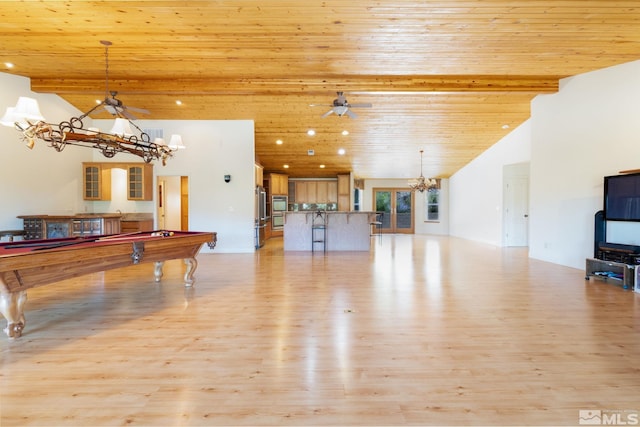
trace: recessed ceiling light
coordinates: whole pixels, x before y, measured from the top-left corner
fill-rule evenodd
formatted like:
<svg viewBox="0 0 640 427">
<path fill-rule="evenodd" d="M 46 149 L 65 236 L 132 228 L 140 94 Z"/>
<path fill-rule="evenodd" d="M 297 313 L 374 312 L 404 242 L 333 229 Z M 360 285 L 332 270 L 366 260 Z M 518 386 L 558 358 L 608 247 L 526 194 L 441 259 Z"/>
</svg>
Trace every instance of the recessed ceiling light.
<svg viewBox="0 0 640 427">
<path fill-rule="evenodd" d="M 276 144 L 278 145 L 282 145 L 283 143 L 284 142 L 280 139 L 278 139 L 277 141 L 276 139 Z"/>
<path fill-rule="evenodd" d="M 284 164 L 283 166 L 286 170 L 287 168 L 288 170 L 289 166 L 288 164 Z"/>
<path fill-rule="evenodd" d="M 311 129 L 310 128 L 307 132 L 308 135 L 310 136 L 314 136 L 315 134 L 315 130 Z"/>
<path fill-rule="evenodd" d="M 10 69 L 14 67 L 14 64 L 9 62 L 5 62 L 6 69 L 7 68 L 9 68 Z"/>
<path fill-rule="evenodd" d="M 343 130 L 342 133 L 343 136 L 345 136 L 349 135 L 349 132 L 347 130 Z"/>
<path fill-rule="evenodd" d="M 503 126 L 502 124 L 502 129 L 509 129 L 510 126 L 508 124 L 504 124 Z"/>
<path fill-rule="evenodd" d="M 326 165 L 322 164 L 318 166 L 321 168 L 325 168 L 325 166 Z"/>
<path fill-rule="evenodd" d="M 344 148 L 340 148 L 339 150 L 338 148 L 338 154 L 340 155 L 344 155 L 346 151 L 345 150 Z"/>
<path fill-rule="evenodd" d="M 176 104 L 178 105 L 182 105 L 182 101 L 178 100 L 176 100 Z"/>
<path fill-rule="evenodd" d="M 96 100 L 96 104 L 100 104 L 102 101 L 103 100 L 96 99 L 95 102 Z"/>
</svg>

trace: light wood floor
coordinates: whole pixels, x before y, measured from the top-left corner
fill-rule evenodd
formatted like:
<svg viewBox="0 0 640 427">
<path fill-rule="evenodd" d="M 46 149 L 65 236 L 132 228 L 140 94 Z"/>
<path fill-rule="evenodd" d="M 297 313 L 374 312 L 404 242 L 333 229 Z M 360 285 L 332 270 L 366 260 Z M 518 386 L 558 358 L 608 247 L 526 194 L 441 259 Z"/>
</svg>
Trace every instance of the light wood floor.
<svg viewBox="0 0 640 427">
<path fill-rule="evenodd" d="M 584 271 L 528 259 L 526 248 L 498 248 L 449 237 L 386 235 L 367 253 L 283 253 L 281 239 L 272 240 L 256 254 L 200 254 L 195 288 L 187 291 L 182 285 L 183 262 L 168 261 L 162 284 L 154 284 L 152 263 L 116 270 L 30 290 L 27 305 L 27 325 L 22 338 L 14 340 L 1 336 L 0 426 L 310 425 L 578 425 L 579 410 L 640 411 L 640 295 L 600 281 L 584 281 Z"/>
</svg>

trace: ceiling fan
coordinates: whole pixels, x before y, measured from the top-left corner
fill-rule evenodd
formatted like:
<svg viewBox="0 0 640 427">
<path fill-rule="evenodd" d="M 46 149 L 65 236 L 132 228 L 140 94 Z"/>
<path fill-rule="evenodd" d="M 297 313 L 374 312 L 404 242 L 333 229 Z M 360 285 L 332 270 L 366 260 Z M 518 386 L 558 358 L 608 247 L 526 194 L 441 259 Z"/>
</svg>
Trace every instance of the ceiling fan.
<svg viewBox="0 0 640 427">
<path fill-rule="evenodd" d="M 102 107 L 104 110 L 117 117 L 125 118 L 129 120 L 136 120 L 135 116 L 128 111 L 132 111 L 144 114 L 150 114 L 149 110 L 138 108 L 125 106 L 122 101 L 116 98 L 118 91 L 109 91 L 108 59 L 108 49 L 112 44 L 112 42 L 105 40 L 101 40 L 100 43 L 105 46 L 105 74 L 106 78 L 105 99 L 99 103 L 97 107 Z"/>
<path fill-rule="evenodd" d="M 355 108 L 371 108 L 373 104 L 369 103 L 349 104 L 342 91 L 337 91 L 337 98 L 334 100 L 332 105 L 329 106 L 332 108 L 321 117 L 324 118 L 334 113 L 339 116 L 346 115 L 354 119 L 358 116 L 350 109 Z M 324 106 L 326 105 L 315 104 L 310 105 L 313 106 Z"/>
</svg>

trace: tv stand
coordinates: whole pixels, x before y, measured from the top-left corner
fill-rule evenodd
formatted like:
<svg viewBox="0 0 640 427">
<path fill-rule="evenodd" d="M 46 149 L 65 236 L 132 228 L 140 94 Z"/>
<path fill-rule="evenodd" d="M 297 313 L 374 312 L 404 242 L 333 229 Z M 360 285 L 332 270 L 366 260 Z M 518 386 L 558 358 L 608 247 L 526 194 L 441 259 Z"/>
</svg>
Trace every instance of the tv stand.
<svg viewBox="0 0 640 427">
<path fill-rule="evenodd" d="M 636 276 L 640 274 L 640 270 L 637 265 L 633 265 L 611 261 L 592 258 L 586 258 L 586 272 L 585 281 L 593 277 L 621 286 L 624 289 L 630 289 L 640 293 L 640 280 L 636 280 Z"/>
</svg>

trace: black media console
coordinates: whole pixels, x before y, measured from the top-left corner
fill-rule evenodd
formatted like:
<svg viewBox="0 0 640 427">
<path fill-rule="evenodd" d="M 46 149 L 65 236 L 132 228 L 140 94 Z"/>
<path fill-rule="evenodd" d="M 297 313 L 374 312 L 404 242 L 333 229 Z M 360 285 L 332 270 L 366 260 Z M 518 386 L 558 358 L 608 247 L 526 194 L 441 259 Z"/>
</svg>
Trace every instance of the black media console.
<svg viewBox="0 0 640 427">
<path fill-rule="evenodd" d="M 618 285 L 625 289 L 631 289 L 636 292 L 640 292 L 640 246 L 607 242 L 606 230 L 607 216 L 605 211 L 601 210 L 595 213 L 594 222 L 594 253 L 593 258 L 587 258 L 585 268 L 586 272 L 585 279 L 598 278 Z M 605 207 L 607 204 L 607 196 L 605 195 Z M 605 193 L 607 189 L 606 180 L 605 178 Z"/>
<path fill-rule="evenodd" d="M 631 289 L 640 292 L 640 259 L 640 246 L 620 244 L 604 242 L 597 242 L 597 249 L 596 258 L 586 260 L 586 274 L 585 279 L 589 279 L 595 277 L 620 285 L 625 289 Z"/>
<path fill-rule="evenodd" d="M 597 249 L 596 258 L 601 260 L 610 261 L 632 265 L 640 265 L 640 246 L 603 242 L 597 242 Z"/>
</svg>

